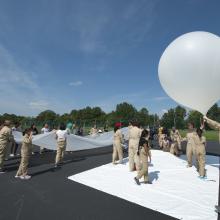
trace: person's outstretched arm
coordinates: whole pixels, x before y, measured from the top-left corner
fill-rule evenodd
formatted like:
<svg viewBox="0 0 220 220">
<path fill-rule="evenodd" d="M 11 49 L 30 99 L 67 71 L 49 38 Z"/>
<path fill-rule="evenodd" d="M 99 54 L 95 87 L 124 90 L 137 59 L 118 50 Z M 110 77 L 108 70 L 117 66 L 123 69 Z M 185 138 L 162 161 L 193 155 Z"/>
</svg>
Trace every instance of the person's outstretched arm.
<svg viewBox="0 0 220 220">
<path fill-rule="evenodd" d="M 204 116 L 204 120 L 208 123 L 208 125 L 214 129 L 218 129 L 219 131 L 220 127 L 220 123 L 210 119 L 206 116 Z"/>
</svg>

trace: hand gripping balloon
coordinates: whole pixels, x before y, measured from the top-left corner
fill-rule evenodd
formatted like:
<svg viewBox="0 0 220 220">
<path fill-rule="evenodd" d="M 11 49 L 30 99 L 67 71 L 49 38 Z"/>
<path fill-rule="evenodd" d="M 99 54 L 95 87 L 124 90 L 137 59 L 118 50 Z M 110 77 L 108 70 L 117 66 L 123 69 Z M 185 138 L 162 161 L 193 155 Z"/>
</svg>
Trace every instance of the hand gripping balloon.
<svg viewBox="0 0 220 220">
<path fill-rule="evenodd" d="M 207 32 L 192 32 L 180 36 L 169 45 L 161 56 L 158 69 L 160 82 L 163 88 L 169 96 L 177 102 L 185 106 L 198 111 L 205 115 L 210 108 L 220 99 L 220 37 Z"/>
</svg>

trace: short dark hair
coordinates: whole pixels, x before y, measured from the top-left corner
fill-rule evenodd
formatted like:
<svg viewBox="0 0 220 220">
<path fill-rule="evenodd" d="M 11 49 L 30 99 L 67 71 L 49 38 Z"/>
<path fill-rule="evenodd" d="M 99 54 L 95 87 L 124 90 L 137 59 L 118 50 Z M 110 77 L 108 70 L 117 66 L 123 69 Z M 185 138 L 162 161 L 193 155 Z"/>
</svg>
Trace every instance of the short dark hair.
<svg viewBox="0 0 220 220">
<path fill-rule="evenodd" d="M 120 127 L 116 126 L 114 128 L 114 132 L 116 132 L 119 128 Z"/>
<path fill-rule="evenodd" d="M 33 130 L 30 128 L 26 128 L 23 132 L 23 137 L 26 133 L 27 134 Z"/>
<path fill-rule="evenodd" d="M 61 129 L 59 130 L 65 130 L 66 128 L 66 127 L 64 123 L 61 123 L 59 128 Z"/>
<path fill-rule="evenodd" d="M 146 138 L 147 137 L 149 133 L 148 130 L 144 129 L 141 134 L 141 138 Z"/>
</svg>

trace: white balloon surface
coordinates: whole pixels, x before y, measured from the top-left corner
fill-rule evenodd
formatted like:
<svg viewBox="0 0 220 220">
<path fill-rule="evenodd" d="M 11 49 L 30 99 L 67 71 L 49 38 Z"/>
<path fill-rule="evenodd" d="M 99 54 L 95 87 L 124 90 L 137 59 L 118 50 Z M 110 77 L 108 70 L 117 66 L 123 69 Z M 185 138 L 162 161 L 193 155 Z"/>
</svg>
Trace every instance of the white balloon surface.
<svg viewBox="0 0 220 220">
<path fill-rule="evenodd" d="M 198 111 L 205 115 L 212 105 L 216 103 L 220 98 L 220 37 L 216 35 L 206 32 L 192 32 L 183 35 L 174 40 L 166 49 L 162 55 L 160 60 L 158 69 L 160 82 L 163 88 L 169 96 L 177 102 L 185 106 Z"/>
</svg>

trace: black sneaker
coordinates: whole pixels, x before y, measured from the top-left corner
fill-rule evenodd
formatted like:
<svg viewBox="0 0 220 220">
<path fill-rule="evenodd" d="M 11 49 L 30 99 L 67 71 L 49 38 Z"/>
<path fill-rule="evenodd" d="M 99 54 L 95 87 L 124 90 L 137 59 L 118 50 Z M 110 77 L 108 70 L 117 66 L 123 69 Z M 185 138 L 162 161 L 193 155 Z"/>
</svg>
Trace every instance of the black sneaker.
<svg viewBox="0 0 220 220">
<path fill-rule="evenodd" d="M 146 181 L 143 183 L 148 184 L 152 184 L 152 182 L 150 181 Z"/>
<path fill-rule="evenodd" d="M 0 174 L 5 173 L 7 171 L 3 168 L 0 169 Z"/>
<path fill-rule="evenodd" d="M 137 185 L 141 185 L 140 184 L 139 180 L 135 177 L 134 179 Z"/>
<path fill-rule="evenodd" d="M 215 211 L 220 214 L 220 206 L 217 206 L 216 204 L 215 208 L 216 210 Z"/>
</svg>

